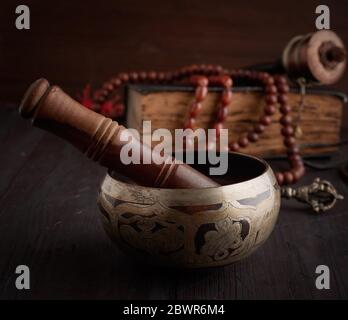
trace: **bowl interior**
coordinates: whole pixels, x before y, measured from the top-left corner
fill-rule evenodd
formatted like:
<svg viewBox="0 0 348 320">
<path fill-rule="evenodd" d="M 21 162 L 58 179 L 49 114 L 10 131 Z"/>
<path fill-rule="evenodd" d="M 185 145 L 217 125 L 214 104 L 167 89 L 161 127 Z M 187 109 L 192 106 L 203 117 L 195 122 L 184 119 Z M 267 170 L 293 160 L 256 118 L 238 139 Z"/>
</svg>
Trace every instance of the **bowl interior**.
<svg viewBox="0 0 348 320">
<path fill-rule="evenodd" d="M 267 170 L 268 166 L 266 162 L 257 158 L 252 156 L 239 153 L 233 153 L 231 152 L 226 154 L 226 158 L 228 162 L 228 168 L 227 172 L 223 175 L 213 175 L 213 176 L 209 174 L 209 169 L 215 165 L 205 164 L 206 165 L 195 163 L 190 165 L 194 168 L 215 180 L 219 182 L 221 185 L 238 183 L 256 178 L 263 174 Z M 196 160 L 198 156 L 196 151 L 194 158 Z"/>
<path fill-rule="evenodd" d="M 200 164 L 198 160 L 200 155 L 205 154 L 206 159 L 209 159 L 209 152 L 202 151 L 188 152 L 179 155 L 185 163 L 189 155 L 194 161 L 194 163 L 187 163 L 197 170 L 210 177 L 222 185 L 228 185 L 247 181 L 259 177 L 267 171 L 268 165 L 265 161 L 250 155 L 232 152 L 226 153 L 224 154 L 228 163 L 228 168 L 226 173 L 222 175 L 209 175 L 210 168 L 219 166 L 219 164 L 215 165 L 209 163 L 207 164 Z M 110 176 L 120 181 L 128 183 L 133 183 L 131 180 L 115 172 L 109 172 Z M 221 156 L 221 154 L 217 154 L 217 158 Z M 179 156 L 177 152 L 175 156 Z"/>
</svg>

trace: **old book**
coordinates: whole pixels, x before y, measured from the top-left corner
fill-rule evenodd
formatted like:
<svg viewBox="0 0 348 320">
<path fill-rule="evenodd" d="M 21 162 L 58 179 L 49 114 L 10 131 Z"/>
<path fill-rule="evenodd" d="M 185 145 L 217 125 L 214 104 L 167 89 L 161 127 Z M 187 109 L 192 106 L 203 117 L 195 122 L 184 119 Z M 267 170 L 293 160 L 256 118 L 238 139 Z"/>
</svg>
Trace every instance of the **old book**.
<svg viewBox="0 0 348 320">
<path fill-rule="evenodd" d="M 343 106 L 346 101 L 346 97 L 343 93 L 315 88 L 308 89 L 306 94 L 302 111 L 298 114 L 301 97 L 297 88 L 292 88 L 289 94 L 289 103 L 293 109 L 292 115 L 295 119 L 299 115 L 302 134 L 298 141 L 303 155 L 323 154 L 334 151 L 339 140 Z M 176 128 L 182 128 L 188 112 L 190 103 L 194 98 L 194 87 L 134 85 L 128 88 L 127 95 L 127 127 L 139 130 L 142 134 L 142 124 L 144 120 L 151 120 L 151 131 L 161 128 L 167 128 L 173 133 Z M 264 98 L 262 88 L 256 87 L 234 87 L 233 96 L 227 119 L 224 125 L 229 131 L 229 141 L 235 141 L 255 123 L 263 112 Z M 279 122 L 280 114 L 278 110 L 272 117 L 272 123 L 260 137 L 259 141 L 248 146 L 242 152 L 265 157 L 285 154 Z M 197 126 L 205 129 L 212 128 L 214 119 L 216 118 L 217 104 L 221 88 L 210 88 L 208 95 L 203 104 L 203 108 L 196 120 Z M 143 132 L 144 135 L 150 135 L 152 132 Z"/>
</svg>

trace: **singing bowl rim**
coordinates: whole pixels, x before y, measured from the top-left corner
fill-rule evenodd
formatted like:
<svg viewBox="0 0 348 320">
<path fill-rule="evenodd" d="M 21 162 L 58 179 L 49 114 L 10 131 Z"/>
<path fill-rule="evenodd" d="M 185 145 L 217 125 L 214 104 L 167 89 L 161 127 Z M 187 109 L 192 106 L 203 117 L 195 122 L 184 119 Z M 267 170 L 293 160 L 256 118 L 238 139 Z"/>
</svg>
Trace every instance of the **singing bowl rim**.
<svg viewBox="0 0 348 320">
<path fill-rule="evenodd" d="M 235 187 L 239 185 L 252 182 L 268 174 L 268 172 L 273 172 L 273 171 L 267 161 L 252 155 L 247 154 L 238 152 L 233 152 L 229 151 L 227 155 L 236 155 L 247 158 L 252 159 L 260 164 L 264 166 L 264 170 L 258 175 L 248 179 L 234 183 L 230 183 L 225 185 L 217 186 L 202 188 L 167 188 L 151 187 L 139 185 L 132 183 L 123 181 L 113 177 L 110 170 L 107 171 L 107 176 L 112 180 L 117 181 L 118 184 L 123 185 L 129 188 L 136 190 L 141 190 L 145 189 L 150 191 L 163 192 L 169 193 L 173 192 L 177 193 L 179 189 L 180 190 L 184 190 L 187 192 L 195 192 L 198 190 L 202 190 L 206 191 L 211 190 L 219 190 L 223 189 L 227 187 Z"/>
</svg>

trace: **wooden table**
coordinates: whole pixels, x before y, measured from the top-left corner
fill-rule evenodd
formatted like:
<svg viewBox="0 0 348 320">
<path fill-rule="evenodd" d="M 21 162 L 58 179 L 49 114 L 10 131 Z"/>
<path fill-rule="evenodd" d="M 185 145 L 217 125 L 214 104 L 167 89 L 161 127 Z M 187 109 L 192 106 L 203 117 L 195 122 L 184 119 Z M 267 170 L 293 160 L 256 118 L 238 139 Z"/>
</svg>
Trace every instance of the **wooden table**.
<svg viewBox="0 0 348 320">
<path fill-rule="evenodd" d="M 105 173 L 104 169 L 91 162 L 65 142 L 38 129 L 31 128 L 28 122 L 21 120 L 14 108 L 0 108 L 0 139 L 2 147 L 0 160 L 0 298 L 14 299 L 62 298 L 117 299 L 297 299 L 348 298 L 348 188 L 334 169 L 318 173 L 310 171 L 300 184 L 310 183 L 317 175 L 329 179 L 345 197 L 330 213 L 315 216 L 304 206 L 292 201 L 284 201 L 276 228 L 268 241 L 249 258 L 229 266 L 205 270 L 195 270 L 183 271 L 151 268 L 143 265 L 135 265 L 114 246 L 103 231 L 96 203 L 99 184 Z M 31 273 L 31 289 L 18 291 L 15 286 L 15 268 L 22 264 L 29 266 Z M 331 290 L 319 290 L 315 288 L 316 267 L 323 264 L 329 266 L 331 273 Z"/>
</svg>

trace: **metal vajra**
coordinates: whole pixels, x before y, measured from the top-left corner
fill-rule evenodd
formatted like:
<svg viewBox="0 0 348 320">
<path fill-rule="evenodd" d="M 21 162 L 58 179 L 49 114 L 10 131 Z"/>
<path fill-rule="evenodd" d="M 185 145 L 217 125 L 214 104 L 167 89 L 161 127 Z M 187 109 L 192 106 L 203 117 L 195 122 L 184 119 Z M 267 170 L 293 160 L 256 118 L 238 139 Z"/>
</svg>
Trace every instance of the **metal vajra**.
<svg viewBox="0 0 348 320">
<path fill-rule="evenodd" d="M 311 185 L 303 186 L 298 188 L 294 188 L 286 186 L 281 188 L 281 194 L 283 198 L 290 199 L 294 198 L 301 202 L 309 204 L 312 208 L 317 213 L 326 211 L 334 207 L 337 200 L 342 200 L 344 197 L 338 193 L 334 186 L 330 182 L 326 180 L 322 180 L 317 177 Z"/>
</svg>

